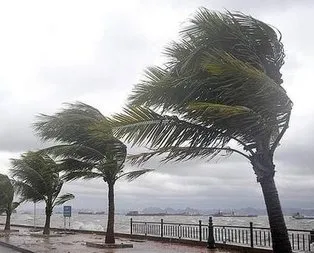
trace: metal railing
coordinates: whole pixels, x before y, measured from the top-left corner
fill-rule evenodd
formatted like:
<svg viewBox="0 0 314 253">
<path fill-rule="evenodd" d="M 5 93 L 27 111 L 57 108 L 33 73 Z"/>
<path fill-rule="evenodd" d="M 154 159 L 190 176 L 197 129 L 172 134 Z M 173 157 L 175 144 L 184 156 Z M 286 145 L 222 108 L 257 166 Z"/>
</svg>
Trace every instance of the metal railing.
<svg viewBox="0 0 314 253">
<path fill-rule="evenodd" d="M 220 243 L 234 245 L 249 247 L 268 248 L 268 249 L 272 248 L 272 242 L 270 229 L 265 227 L 254 227 L 252 222 L 250 222 L 249 226 L 235 226 L 211 225 L 211 216 L 209 224 L 202 224 L 201 219 L 198 224 L 190 224 L 165 222 L 162 218 L 160 222 L 154 222 L 134 221 L 131 217 L 130 224 L 130 233 L 132 234 L 150 236 L 155 236 L 163 238 L 171 238 L 184 239 L 205 242 L 209 242 L 210 231 L 214 231 L 212 237 L 216 243 Z M 314 249 L 314 230 L 305 230 L 289 229 L 288 231 L 292 249 L 302 252 L 308 252 Z"/>
<path fill-rule="evenodd" d="M 199 221 L 199 224 L 193 224 L 173 223 L 169 223 L 163 222 L 163 219 L 161 219 L 161 222 L 153 222 L 133 221 L 131 217 L 131 234 L 147 235 L 154 236 L 158 236 L 162 238 L 170 238 L 187 239 L 203 241 L 207 241 L 208 225 L 203 225 L 201 221 Z"/>
</svg>

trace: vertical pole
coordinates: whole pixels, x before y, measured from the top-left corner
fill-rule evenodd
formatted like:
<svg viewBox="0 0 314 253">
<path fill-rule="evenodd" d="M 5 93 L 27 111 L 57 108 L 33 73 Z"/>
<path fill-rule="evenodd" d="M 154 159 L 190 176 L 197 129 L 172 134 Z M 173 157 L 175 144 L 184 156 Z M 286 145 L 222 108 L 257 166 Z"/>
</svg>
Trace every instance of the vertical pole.
<svg viewBox="0 0 314 253">
<path fill-rule="evenodd" d="M 203 221 L 199 220 L 199 241 L 202 241 L 202 222 Z"/>
<path fill-rule="evenodd" d="M 311 245 L 314 241 L 314 230 L 313 228 L 310 232 L 309 245 L 309 251 L 311 251 Z"/>
<path fill-rule="evenodd" d="M 70 229 L 71 222 L 71 217 L 69 217 L 69 231 L 71 228 Z"/>
<path fill-rule="evenodd" d="M 66 230 L 66 217 L 64 217 L 64 230 Z"/>
<path fill-rule="evenodd" d="M 133 221 L 131 217 L 130 219 L 130 233 L 132 236 L 133 232 Z"/>
<path fill-rule="evenodd" d="M 250 245 L 252 249 L 254 246 L 253 231 L 253 222 L 250 222 Z"/>
<path fill-rule="evenodd" d="M 177 229 L 178 233 L 178 238 L 181 239 L 181 224 L 178 224 L 178 231 Z"/>
<path fill-rule="evenodd" d="M 34 202 L 34 230 L 36 227 L 36 202 Z"/>
<path fill-rule="evenodd" d="M 162 218 L 161 221 L 161 231 L 160 229 L 161 233 L 161 238 L 163 238 L 164 231 L 163 220 Z"/>
<path fill-rule="evenodd" d="M 212 217 L 209 217 L 208 229 L 208 233 L 207 248 L 208 248 L 212 249 L 215 248 L 215 242 L 213 230 L 213 226 Z"/>
</svg>

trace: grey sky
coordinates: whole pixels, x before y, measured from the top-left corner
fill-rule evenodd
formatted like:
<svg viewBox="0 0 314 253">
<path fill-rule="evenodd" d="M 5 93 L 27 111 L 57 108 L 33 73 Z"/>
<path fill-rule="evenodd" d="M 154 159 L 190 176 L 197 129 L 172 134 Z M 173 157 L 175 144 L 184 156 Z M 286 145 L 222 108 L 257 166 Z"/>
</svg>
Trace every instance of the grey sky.
<svg viewBox="0 0 314 253">
<path fill-rule="evenodd" d="M 312 132 L 314 99 L 312 99 L 313 59 L 314 54 L 312 29 L 314 1 L 308 0 L 275 0 L 251 1 L 237 0 L 189 1 L 181 0 L 165 1 L 79 1 L 0 1 L 0 132 L 0 167 L 2 172 L 7 172 L 9 167 L 9 158 L 14 157 L 27 150 L 40 148 L 42 144 L 34 135 L 31 126 L 36 114 L 41 113 L 51 114 L 61 107 L 63 102 L 81 101 L 95 106 L 106 115 L 120 111 L 134 84 L 143 77 L 143 71 L 146 66 L 163 63 L 162 50 L 172 40 L 177 39 L 179 30 L 198 7 L 204 6 L 210 9 L 223 11 L 225 9 L 242 11 L 277 27 L 282 32 L 287 58 L 283 70 L 284 86 L 294 102 L 294 107 L 290 127 L 276 154 L 276 179 L 283 205 L 290 207 L 314 207 L 314 170 L 312 166 L 313 148 L 313 136 Z M 117 208 L 130 209 L 152 206 L 183 208 L 187 206 L 198 208 L 233 208 L 245 206 L 264 207 L 262 195 L 249 163 L 239 156 L 210 162 L 196 160 L 184 163 L 161 165 L 157 161 L 153 161 L 145 166 L 157 168 L 156 172 L 146 175 L 131 183 L 121 182 L 116 185 Z M 106 209 L 106 185 L 102 182 L 95 180 L 84 182 L 74 182 L 66 185 L 64 189 L 77 195 L 72 204 L 78 208 L 90 206 L 101 209 Z"/>
</svg>

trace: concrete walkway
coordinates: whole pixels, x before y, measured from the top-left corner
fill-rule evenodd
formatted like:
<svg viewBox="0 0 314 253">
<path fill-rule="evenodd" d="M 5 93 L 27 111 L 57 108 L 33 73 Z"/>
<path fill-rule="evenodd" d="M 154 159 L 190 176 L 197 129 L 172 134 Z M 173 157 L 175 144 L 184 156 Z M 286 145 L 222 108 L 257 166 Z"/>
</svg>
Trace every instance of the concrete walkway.
<svg viewBox="0 0 314 253">
<path fill-rule="evenodd" d="M 18 252 L 12 249 L 6 248 L 7 247 L 0 246 L 0 252 L 3 253 L 16 253 Z"/>
<path fill-rule="evenodd" d="M 141 240 L 132 241 L 131 239 L 121 238 L 117 238 L 117 243 L 132 243 L 134 248 L 124 249 L 102 249 L 87 247 L 85 242 L 104 242 L 104 236 L 92 234 L 82 234 L 78 233 L 74 234 L 62 235 L 53 232 L 51 237 L 47 238 L 42 237 L 40 232 L 35 236 L 26 228 L 19 228 L 20 232 L 16 233 L 12 233 L 9 235 L 0 237 L 1 241 L 35 252 L 46 253 L 76 253 L 80 252 L 89 253 L 107 252 L 114 253 L 133 253 L 137 252 L 142 253 L 173 253 L 177 252 L 184 253 L 203 253 L 218 252 L 231 253 L 236 251 L 217 250 L 209 250 L 203 247 L 195 246 L 189 246 L 173 243 L 166 243 Z M 2 251 L 5 252 L 16 252 L 14 251 Z"/>
</svg>

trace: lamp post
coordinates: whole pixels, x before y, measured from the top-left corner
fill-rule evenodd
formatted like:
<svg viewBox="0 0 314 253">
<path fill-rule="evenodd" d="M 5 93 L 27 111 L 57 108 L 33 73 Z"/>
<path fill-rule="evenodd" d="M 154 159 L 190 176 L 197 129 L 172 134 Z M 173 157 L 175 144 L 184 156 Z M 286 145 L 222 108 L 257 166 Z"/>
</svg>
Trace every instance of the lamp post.
<svg viewBox="0 0 314 253">
<path fill-rule="evenodd" d="M 208 229 L 208 233 L 207 248 L 211 249 L 215 248 L 215 242 L 214 235 L 213 226 L 212 217 L 209 217 Z"/>
</svg>

